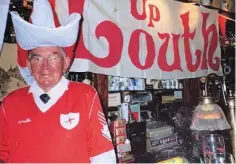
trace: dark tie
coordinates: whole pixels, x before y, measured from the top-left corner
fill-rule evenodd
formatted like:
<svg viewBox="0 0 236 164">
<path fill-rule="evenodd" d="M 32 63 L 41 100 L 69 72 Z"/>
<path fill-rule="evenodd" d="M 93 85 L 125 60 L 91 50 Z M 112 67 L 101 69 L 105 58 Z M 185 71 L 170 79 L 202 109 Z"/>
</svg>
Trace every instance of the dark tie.
<svg viewBox="0 0 236 164">
<path fill-rule="evenodd" d="M 48 95 L 49 94 L 42 94 L 40 97 L 40 98 L 42 101 L 42 102 L 46 104 L 50 98 Z"/>
</svg>

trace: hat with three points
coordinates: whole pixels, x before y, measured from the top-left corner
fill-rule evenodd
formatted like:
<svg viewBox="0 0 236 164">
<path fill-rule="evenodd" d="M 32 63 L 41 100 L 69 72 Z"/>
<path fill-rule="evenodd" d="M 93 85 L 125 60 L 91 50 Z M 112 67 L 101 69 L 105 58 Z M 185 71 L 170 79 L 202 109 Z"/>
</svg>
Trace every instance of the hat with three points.
<svg viewBox="0 0 236 164">
<path fill-rule="evenodd" d="M 73 13 L 58 27 L 55 26 L 52 8 L 48 0 L 34 0 L 33 10 L 30 18 L 32 23 L 28 22 L 21 18 L 19 14 L 15 11 L 10 12 L 16 36 L 17 43 L 21 48 L 25 50 L 29 50 L 33 49 L 37 47 L 56 46 L 64 48 L 72 46 L 76 42 L 78 34 L 79 28 L 79 22 L 82 16 L 78 13 Z"/>
</svg>

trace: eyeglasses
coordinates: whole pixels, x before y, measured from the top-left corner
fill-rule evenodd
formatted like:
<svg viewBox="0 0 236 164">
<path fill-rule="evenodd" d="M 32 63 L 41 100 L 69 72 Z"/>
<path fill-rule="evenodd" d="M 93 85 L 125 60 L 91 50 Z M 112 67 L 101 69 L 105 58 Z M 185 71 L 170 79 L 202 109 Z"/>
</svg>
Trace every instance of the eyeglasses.
<svg viewBox="0 0 236 164">
<path fill-rule="evenodd" d="M 41 66 L 44 62 L 44 60 L 47 60 L 47 64 L 50 65 L 55 65 L 63 58 L 57 55 L 51 55 L 46 58 L 43 57 L 38 55 L 33 54 L 31 55 L 30 55 L 29 59 L 30 63 L 35 65 L 37 66 Z"/>
</svg>

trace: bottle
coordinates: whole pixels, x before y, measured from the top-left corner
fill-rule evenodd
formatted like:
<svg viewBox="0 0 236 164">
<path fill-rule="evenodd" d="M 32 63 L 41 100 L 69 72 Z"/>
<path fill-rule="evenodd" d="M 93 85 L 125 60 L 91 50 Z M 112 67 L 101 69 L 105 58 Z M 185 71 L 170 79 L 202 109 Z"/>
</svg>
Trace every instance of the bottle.
<svg viewBox="0 0 236 164">
<path fill-rule="evenodd" d="M 91 83 L 91 81 L 88 76 L 88 73 L 85 73 L 85 80 L 84 78 L 83 83 L 90 85 Z"/>
<path fill-rule="evenodd" d="M 160 89 L 164 89 L 163 88 L 162 80 L 160 80 L 158 84 L 158 88 Z"/>
<path fill-rule="evenodd" d="M 178 80 L 175 80 L 175 89 L 179 89 L 179 85 Z"/>
</svg>

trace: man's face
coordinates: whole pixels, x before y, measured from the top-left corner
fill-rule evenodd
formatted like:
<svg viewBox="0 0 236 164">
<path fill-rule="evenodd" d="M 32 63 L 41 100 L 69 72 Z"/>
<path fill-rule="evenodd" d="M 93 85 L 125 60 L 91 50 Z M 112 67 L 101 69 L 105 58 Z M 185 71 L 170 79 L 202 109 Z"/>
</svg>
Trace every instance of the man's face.
<svg viewBox="0 0 236 164">
<path fill-rule="evenodd" d="M 65 72 L 69 66 L 70 60 L 67 56 L 66 58 L 64 51 L 61 49 L 63 48 L 55 47 L 39 47 L 31 50 L 29 55 L 28 66 L 32 73 L 37 83 L 40 87 L 42 89 L 46 92 L 47 92 L 58 83 L 62 76 L 63 72 Z"/>
</svg>

